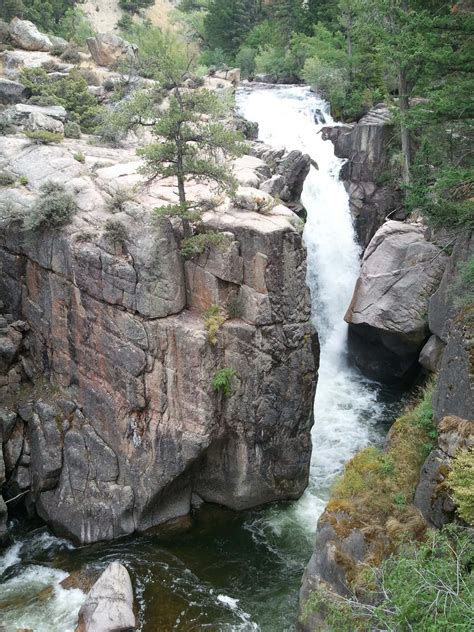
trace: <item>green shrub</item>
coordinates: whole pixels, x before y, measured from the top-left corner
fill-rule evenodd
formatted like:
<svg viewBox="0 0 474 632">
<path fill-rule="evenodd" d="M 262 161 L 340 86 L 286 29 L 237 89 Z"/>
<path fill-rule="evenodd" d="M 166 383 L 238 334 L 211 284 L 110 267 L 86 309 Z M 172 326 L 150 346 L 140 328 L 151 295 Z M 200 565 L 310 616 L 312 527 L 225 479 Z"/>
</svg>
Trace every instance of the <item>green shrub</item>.
<svg viewBox="0 0 474 632">
<path fill-rule="evenodd" d="M 29 181 L 29 180 L 27 176 L 26 176 L 23 175 L 18 178 L 18 183 L 23 186 L 24 186 L 28 185 Z"/>
<path fill-rule="evenodd" d="M 29 230 L 46 229 L 54 229 L 59 228 L 70 222 L 77 209 L 74 199 L 71 195 L 67 193 L 64 186 L 51 182 L 46 182 L 40 189 L 41 193 L 24 222 L 25 228 Z"/>
<path fill-rule="evenodd" d="M 236 66 L 240 68 L 242 76 L 245 79 L 251 78 L 254 76 L 256 69 L 256 56 L 257 52 L 255 49 L 248 47 L 244 47 L 239 50 L 235 60 Z"/>
<path fill-rule="evenodd" d="M 123 223 L 116 220 L 110 219 L 106 221 L 104 229 L 104 233 L 106 237 L 111 243 L 123 245 L 128 238 L 128 233 Z"/>
<path fill-rule="evenodd" d="M 56 57 L 60 57 L 65 51 L 67 47 L 66 45 L 58 43 L 59 44 L 54 44 L 50 51 L 50 54 Z"/>
<path fill-rule="evenodd" d="M 12 185 L 16 182 L 16 178 L 11 174 L 5 171 L 0 171 L 0 186 L 5 187 Z"/>
<path fill-rule="evenodd" d="M 221 232 L 213 231 L 206 233 L 201 233 L 193 236 L 182 241 L 180 251 L 185 258 L 190 258 L 199 255 L 203 253 L 212 247 L 221 247 L 227 243 L 229 243 L 229 238 Z"/>
<path fill-rule="evenodd" d="M 77 65 L 81 62 L 81 56 L 77 48 L 73 47 L 68 47 L 60 56 L 61 60 L 65 62 L 65 63 Z"/>
<path fill-rule="evenodd" d="M 123 212 L 126 208 L 126 203 L 134 201 L 135 198 L 133 190 L 123 187 L 119 187 L 111 193 L 111 197 L 106 201 L 106 207 L 108 211 L 114 213 Z"/>
<path fill-rule="evenodd" d="M 231 393 L 231 381 L 237 374 L 236 370 L 231 368 L 223 368 L 216 373 L 212 381 L 213 389 L 217 392 L 221 393 L 225 396 L 229 396 Z"/>
<path fill-rule="evenodd" d="M 466 262 L 461 265 L 458 274 L 458 278 L 455 284 L 454 289 L 456 295 L 455 304 L 458 308 L 464 308 L 474 306 L 474 256 L 471 256 Z"/>
<path fill-rule="evenodd" d="M 119 4 L 120 8 L 131 13 L 138 13 L 141 9 L 149 7 L 155 5 L 155 0 L 119 0 Z"/>
<path fill-rule="evenodd" d="M 217 343 L 217 335 L 219 330 L 226 320 L 226 317 L 222 314 L 221 309 L 218 305 L 211 305 L 206 312 L 204 320 L 206 329 L 208 336 L 208 340 L 214 347 Z"/>
<path fill-rule="evenodd" d="M 84 163 L 86 158 L 84 154 L 82 152 L 78 152 L 73 155 L 73 158 L 77 161 L 81 163 Z"/>
<path fill-rule="evenodd" d="M 228 297 L 226 304 L 226 311 L 230 319 L 237 319 L 242 317 L 243 313 L 243 303 L 241 298 L 238 292 L 232 292 Z"/>
<path fill-rule="evenodd" d="M 71 121 L 67 121 L 64 126 L 64 134 L 65 138 L 75 139 L 79 139 L 81 136 L 81 129 L 78 123 Z"/>
<path fill-rule="evenodd" d="M 123 31 L 128 31 L 133 25 L 133 21 L 132 17 L 128 14 L 125 14 L 121 16 L 121 17 L 117 22 L 117 27 Z"/>
<path fill-rule="evenodd" d="M 88 68 L 81 68 L 77 71 L 79 76 L 83 77 L 86 82 L 89 86 L 101 86 L 101 80 L 98 74 L 92 70 Z"/>
<path fill-rule="evenodd" d="M 340 597 L 322 590 L 313 593 L 305 605 L 302 620 L 306 621 L 312 612 L 324 613 L 324 629 L 330 632 L 372 631 L 377 630 L 431 632 L 454 630 L 461 632 L 471 630 L 474 617 L 474 608 L 472 598 L 474 587 L 474 541 L 469 530 L 451 526 L 429 532 L 426 542 L 407 545 L 397 554 L 383 562 L 380 568 L 372 571 L 370 583 L 375 587 L 362 602 L 354 598 Z"/>
<path fill-rule="evenodd" d="M 25 136 L 36 144 L 46 144 L 59 143 L 64 139 L 63 134 L 56 132 L 52 132 L 44 130 L 35 130 L 33 131 L 25 131 Z"/>
<path fill-rule="evenodd" d="M 453 501 L 457 507 L 457 511 L 460 517 L 470 525 L 474 525 L 474 447 L 467 450 L 461 450 L 453 459 L 451 471 L 448 476 L 448 485 L 452 492 Z"/>
<path fill-rule="evenodd" d="M 21 82 L 31 90 L 33 98 L 36 97 L 52 99 L 54 104 L 61 105 L 68 111 L 69 119 L 79 124 L 84 131 L 93 132 L 97 125 L 99 115 L 102 109 L 98 104 L 96 98 L 89 93 L 87 83 L 77 70 L 73 71 L 66 77 L 52 82 L 43 68 L 26 68 L 21 71 Z"/>
</svg>

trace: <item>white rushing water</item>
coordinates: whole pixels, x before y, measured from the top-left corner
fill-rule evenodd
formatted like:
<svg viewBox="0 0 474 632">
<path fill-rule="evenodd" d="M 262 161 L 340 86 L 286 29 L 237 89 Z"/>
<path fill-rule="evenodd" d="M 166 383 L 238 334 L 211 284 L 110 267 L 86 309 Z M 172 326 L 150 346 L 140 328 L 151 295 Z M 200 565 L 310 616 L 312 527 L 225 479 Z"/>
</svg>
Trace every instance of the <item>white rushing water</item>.
<svg viewBox="0 0 474 632">
<path fill-rule="evenodd" d="M 320 132 L 323 126 L 334 124 L 328 104 L 305 87 L 283 87 L 276 88 L 256 88 L 240 91 L 238 99 L 239 111 L 249 120 L 259 123 L 259 139 L 275 147 L 282 146 L 289 150 L 296 149 L 309 154 L 318 164 L 319 169 L 312 168 L 305 182 L 302 199 L 307 212 L 304 240 L 307 248 L 308 268 L 307 280 L 312 294 L 312 317 L 320 338 L 321 354 L 319 377 L 314 407 L 315 423 L 312 435 L 313 449 L 309 487 L 302 499 L 294 506 L 291 512 L 273 513 L 271 520 L 273 528 L 281 531 L 291 521 L 296 521 L 313 534 L 317 519 L 324 509 L 331 483 L 354 453 L 370 443 L 375 438 L 374 425 L 383 408 L 377 401 L 377 389 L 347 363 L 347 327 L 344 316 L 350 302 L 359 271 L 360 250 L 356 242 L 347 193 L 338 175 L 344 162 L 335 156 L 332 142 L 323 140 Z"/>
</svg>

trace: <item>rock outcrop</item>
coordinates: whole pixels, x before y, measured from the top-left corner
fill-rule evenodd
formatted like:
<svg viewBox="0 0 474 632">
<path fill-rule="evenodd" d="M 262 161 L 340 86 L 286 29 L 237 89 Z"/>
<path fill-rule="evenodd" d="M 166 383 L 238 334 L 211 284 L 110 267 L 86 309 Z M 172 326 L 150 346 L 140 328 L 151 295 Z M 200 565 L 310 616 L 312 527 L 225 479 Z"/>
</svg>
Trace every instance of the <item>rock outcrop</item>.
<svg viewBox="0 0 474 632">
<path fill-rule="evenodd" d="M 85 602 L 79 611 L 79 622 L 75 632 L 130 632 L 136 629 L 137 623 L 134 611 L 134 600 L 132 584 L 127 569 L 121 564 L 113 561 L 106 569 L 95 583 L 88 594 Z"/>
<path fill-rule="evenodd" d="M 45 34 L 40 32 L 32 22 L 14 17 L 11 22 L 9 29 L 12 42 L 17 46 L 22 49 L 30 51 L 49 51 L 52 47 L 52 43 L 49 37 Z"/>
<path fill-rule="evenodd" d="M 474 419 L 468 420 L 453 416 L 443 418 L 438 426 L 439 433 L 438 440 L 438 447 L 429 454 L 420 472 L 420 478 L 415 494 L 414 503 L 419 509 L 430 526 L 440 528 L 445 524 L 452 521 L 454 517 L 455 507 L 449 493 L 449 489 L 446 482 L 453 459 L 459 451 L 474 447 Z"/>
<path fill-rule="evenodd" d="M 390 112 L 384 104 L 378 104 L 357 123 L 324 127 L 322 131 L 323 139 L 333 141 L 336 156 L 346 160 L 341 171 L 341 177 L 349 194 L 350 206 L 359 243 L 365 248 L 388 215 L 400 208 L 401 194 L 393 185 L 382 184 L 390 167 L 388 149 L 389 143 L 393 135 L 393 124 Z M 391 219 L 403 219 L 403 214 L 399 213 Z"/>
<path fill-rule="evenodd" d="M 136 54 L 137 48 L 125 40 L 111 33 L 101 33 L 87 39 L 87 45 L 92 58 L 97 65 L 106 67 L 110 66 L 119 60 L 124 57 L 133 58 Z"/>
<path fill-rule="evenodd" d="M 420 352 L 429 337 L 428 314 L 429 300 L 438 288 L 447 262 L 447 257 L 439 247 L 424 238 L 424 227 L 413 224 L 389 221 L 380 228 L 370 243 L 364 254 L 361 271 L 351 304 L 346 315 L 346 320 L 349 324 L 349 345 L 355 362 L 363 373 L 374 379 L 390 383 L 404 380 L 417 368 Z"/>
<path fill-rule="evenodd" d="M 3 165 L 16 176 L 28 175 L 28 187 L 2 189 L 4 208 L 0 233 L 0 294 L 10 329 L 25 327 L 26 351 L 5 345 L 6 364 L 12 357 L 19 375 L 6 366 L 8 380 L 23 382 L 19 394 L 6 400 L 10 431 L 3 453 L 9 454 L 4 497 L 20 496 L 57 532 L 84 544 L 141 530 L 190 512 L 191 494 L 238 510 L 274 500 L 298 498 L 307 484 L 311 447 L 310 433 L 317 364 L 317 340 L 311 327 L 305 253 L 295 216 L 287 207 L 275 206 L 264 215 L 236 207 L 228 200 L 204 217 L 203 230 L 216 229 L 224 233 L 224 242 L 185 262 L 178 251 L 179 235 L 168 220 L 155 221 L 150 210 L 175 198 L 173 182 L 165 182 L 135 191 L 133 200 L 111 213 L 115 190 L 140 183 L 139 162 L 133 149 L 108 149 L 66 139 L 61 145 L 36 146 L 17 136 L 0 137 Z M 79 207 L 70 225 L 60 230 L 25 232 L 13 217 L 29 212 L 41 185 L 49 181 L 62 182 Z M 214 389 L 213 378 L 223 368 L 234 370 L 230 395 Z M 209 338 L 207 309 L 219 304 L 223 317 L 214 342 Z M 118 240 L 107 230 L 107 219 L 120 223 L 124 231 Z M 255 163 L 257 177 L 272 177 L 267 166 Z M 190 187 L 190 197 L 208 194 L 202 184 Z M 77 150 L 85 153 L 85 163 L 73 159 Z"/>
</svg>

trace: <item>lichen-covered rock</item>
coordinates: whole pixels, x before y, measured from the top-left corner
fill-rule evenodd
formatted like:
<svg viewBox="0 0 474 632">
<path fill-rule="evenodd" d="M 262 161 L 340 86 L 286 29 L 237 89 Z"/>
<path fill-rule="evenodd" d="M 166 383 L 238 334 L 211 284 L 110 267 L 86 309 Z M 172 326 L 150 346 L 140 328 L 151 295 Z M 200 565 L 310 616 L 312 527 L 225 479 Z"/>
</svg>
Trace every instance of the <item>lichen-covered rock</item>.
<svg viewBox="0 0 474 632">
<path fill-rule="evenodd" d="M 442 277 L 447 258 L 436 245 L 427 241 L 424 236 L 424 227 L 389 220 L 375 235 L 364 254 L 361 271 L 351 304 L 346 315 L 346 320 L 349 324 L 349 342 L 355 362 L 363 372 L 372 378 L 386 382 L 405 379 L 416 368 L 420 352 L 429 335 L 428 320 L 428 306 L 430 298 L 437 289 Z"/>
<path fill-rule="evenodd" d="M 43 33 L 42 34 L 32 22 L 14 17 L 10 24 L 10 36 L 14 44 L 20 48 L 30 51 L 49 51 L 52 47 L 52 43 L 49 37 Z"/>
<path fill-rule="evenodd" d="M 429 325 L 432 332 L 446 345 L 439 366 L 439 372 L 433 400 L 434 416 L 437 421 L 448 415 L 454 415 L 468 419 L 472 418 L 474 407 L 474 339 L 472 335 L 472 324 L 474 316 L 474 306 L 469 296 L 470 288 L 462 285 L 461 274 L 464 265 L 474 254 L 474 236 L 472 231 L 465 231 L 458 236 L 451 256 L 448 261 L 443 277 L 438 289 L 431 299 L 429 306 Z"/>
<path fill-rule="evenodd" d="M 136 629 L 137 622 L 134 612 L 134 600 L 132 584 L 128 571 L 123 565 L 117 562 L 112 562 L 97 580 L 88 594 L 85 602 L 79 611 L 79 622 L 75 632 L 130 632 Z"/>
<path fill-rule="evenodd" d="M 0 104 L 5 105 L 20 103 L 28 98 L 31 93 L 22 83 L 4 78 L 0 76 Z"/>
</svg>

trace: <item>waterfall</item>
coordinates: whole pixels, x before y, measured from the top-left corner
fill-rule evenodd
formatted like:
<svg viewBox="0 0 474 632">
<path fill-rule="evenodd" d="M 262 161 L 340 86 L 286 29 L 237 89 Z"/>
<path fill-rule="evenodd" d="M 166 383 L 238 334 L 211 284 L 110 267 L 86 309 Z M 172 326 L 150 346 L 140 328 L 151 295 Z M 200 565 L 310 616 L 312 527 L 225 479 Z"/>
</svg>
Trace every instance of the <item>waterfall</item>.
<svg viewBox="0 0 474 632">
<path fill-rule="evenodd" d="M 238 96 L 239 110 L 246 118 L 259 123 L 259 139 L 273 146 L 283 146 L 290 150 L 297 149 L 309 154 L 318 164 L 319 169 L 312 167 L 304 186 L 302 201 L 308 214 L 304 234 L 308 267 L 307 280 L 312 296 L 312 317 L 320 338 L 321 360 L 314 410 L 315 422 L 312 435 L 313 445 L 309 487 L 305 495 L 295 506 L 288 518 L 299 522 L 314 534 L 317 519 L 324 509 L 331 483 L 354 453 L 367 445 L 375 438 L 374 421 L 380 416 L 382 406 L 377 402 L 378 389 L 362 377 L 358 371 L 349 365 L 347 355 L 347 327 L 343 317 L 350 302 L 359 271 L 360 249 L 356 241 L 349 205 L 348 195 L 338 174 L 344 162 L 335 156 L 333 144 L 322 139 L 320 132 L 324 125 L 333 125 L 328 104 L 305 87 L 284 87 L 276 88 L 259 88 L 241 91 Z"/>
</svg>

